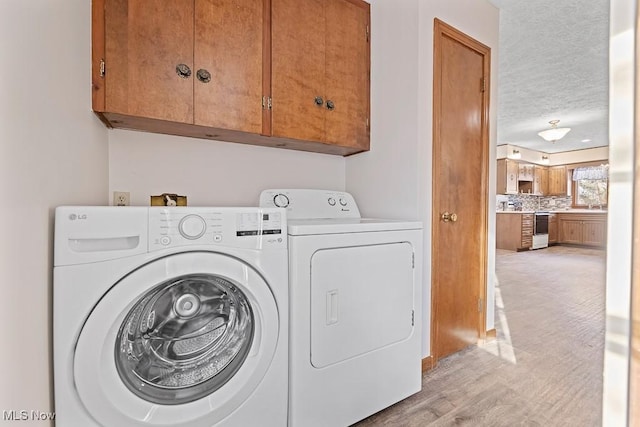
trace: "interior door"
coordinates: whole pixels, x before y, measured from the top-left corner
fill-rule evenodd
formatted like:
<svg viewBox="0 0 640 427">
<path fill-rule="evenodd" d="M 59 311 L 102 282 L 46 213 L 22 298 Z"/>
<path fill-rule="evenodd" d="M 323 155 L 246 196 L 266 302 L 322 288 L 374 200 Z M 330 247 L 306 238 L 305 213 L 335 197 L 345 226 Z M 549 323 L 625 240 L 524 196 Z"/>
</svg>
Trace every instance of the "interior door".
<svg viewBox="0 0 640 427">
<path fill-rule="evenodd" d="M 476 343 L 479 337 L 485 334 L 485 314 L 487 225 L 488 127 L 490 49 L 437 19 L 435 25 L 434 77 L 433 164 L 432 280 L 432 354 L 436 360 Z"/>
<path fill-rule="evenodd" d="M 163 0 L 106 0 L 105 5 L 105 51 L 106 107 L 107 111 L 138 116 L 187 123 L 193 123 L 193 75 L 194 0 L 177 0 L 168 2 Z"/>
</svg>

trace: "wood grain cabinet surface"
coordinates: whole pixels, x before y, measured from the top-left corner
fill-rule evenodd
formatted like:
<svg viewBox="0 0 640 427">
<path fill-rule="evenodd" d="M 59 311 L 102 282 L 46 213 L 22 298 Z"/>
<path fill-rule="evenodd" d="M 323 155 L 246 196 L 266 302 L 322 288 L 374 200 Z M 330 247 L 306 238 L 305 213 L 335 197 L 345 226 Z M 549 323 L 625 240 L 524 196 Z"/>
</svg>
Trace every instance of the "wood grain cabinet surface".
<svg viewBox="0 0 640 427">
<path fill-rule="evenodd" d="M 370 48 L 369 38 L 370 4 L 360 0 L 184 0 L 94 0 L 92 11 L 92 70 L 93 110 L 107 126 L 161 133 L 343 155 L 369 150 Z M 323 97 L 322 105 L 316 104 L 316 97 Z"/>
<path fill-rule="evenodd" d="M 548 232 L 548 242 L 550 245 L 558 243 L 558 216 L 554 213 L 549 213 Z"/>
<path fill-rule="evenodd" d="M 559 239 L 559 243 L 601 247 L 606 246 L 606 239 L 607 215 L 602 213 L 570 213 L 568 214 L 558 214 Z"/>
<path fill-rule="evenodd" d="M 553 166 L 548 168 L 548 195 L 561 196 L 567 196 L 567 169 L 565 165 L 561 166 Z"/>
<path fill-rule="evenodd" d="M 535 165 L 533 175 L 533 194 L 538 195 L 548 195 L 548 188 L 549 174 L 548 167 L 544 166 Z"/>
<path fill-rule="evenodd" d="M 533 241 L 533 230 L 534 214 L 530 213 L 498 213 L 496 221 L 496 248 L 519 251 L 528 250 L 531 248 Z"/>
<path fill-rule="evenodd" d="M 516 194 L 519 192 L 518 185 L 519 164 L 513 160 L 505 159 L 499 159 L 497 162 L 497 179 L 496 194 Z"/>
</svg>

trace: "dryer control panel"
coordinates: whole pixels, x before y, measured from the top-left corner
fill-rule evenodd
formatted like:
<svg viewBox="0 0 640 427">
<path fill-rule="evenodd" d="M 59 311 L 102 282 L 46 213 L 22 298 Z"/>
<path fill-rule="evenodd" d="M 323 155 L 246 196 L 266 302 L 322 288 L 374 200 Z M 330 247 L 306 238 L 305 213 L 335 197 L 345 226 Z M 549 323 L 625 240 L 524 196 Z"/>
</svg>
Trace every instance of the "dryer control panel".
<svg viewBox="0 0 640 427">
<path fill-rule="evenodd" d="M 280 209 L 244 208 L 187 208 L 173 207 L 167 208 L 149 208 L 149 251 L 175 246 L 196 245 L 221 245 L 233 247 L 262 249 L 286 247 L 286 212 Z"/>
<path fill-rule="evenodd" d="M 352 195 L 346 192 L 326 190 L 302 189 L 270 189 L 262 191 L 260 198 L 260 207 L 273 207 L 286 208 L 288 219 L 328 219 L 351 218 L 360 218 L 360 214 L 356 203 Z"/>
</svg>

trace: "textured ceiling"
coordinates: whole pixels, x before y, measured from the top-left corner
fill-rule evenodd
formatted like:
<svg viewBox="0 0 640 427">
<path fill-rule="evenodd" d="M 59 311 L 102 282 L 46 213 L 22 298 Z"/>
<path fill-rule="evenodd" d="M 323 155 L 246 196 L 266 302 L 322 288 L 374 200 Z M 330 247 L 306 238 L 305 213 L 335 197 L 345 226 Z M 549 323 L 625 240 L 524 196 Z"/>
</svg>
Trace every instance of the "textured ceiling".
<svg viewBox="0 0 640 427">
<path fill-rule="evenodd" d="M 608 54 L 609 32 L 609 0 L 490 0 L 500 11 L 498 106 L 498 145 L 509 144 L 548 153 L 563 152 L 608 145 Z M 569 127 L 573 129 L 564 138 L 554 143 L 543 140 L 537 133 L 550 127 L 548 122 L 554 119 L 560 119 L 559 127 Z"/>
</svg>

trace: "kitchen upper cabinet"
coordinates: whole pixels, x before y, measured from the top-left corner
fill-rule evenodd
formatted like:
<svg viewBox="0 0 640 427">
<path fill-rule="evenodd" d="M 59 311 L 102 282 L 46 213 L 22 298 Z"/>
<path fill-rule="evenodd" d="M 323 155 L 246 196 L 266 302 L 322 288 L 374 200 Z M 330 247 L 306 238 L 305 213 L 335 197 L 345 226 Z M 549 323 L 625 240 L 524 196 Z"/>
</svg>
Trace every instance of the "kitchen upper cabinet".
<svg viewBox="0 0 640 427">
<path fill-rule="evenodd" d="M 549 175 L 548 191 L 548 195 L 563 196 L 567 196 L 567 171 L 566 166 L 555 166 L 549 167 L 548 171 Z"/>
<path fill-rule="evenodd" d="M 607 215 L 600 213 L 587 213 L 583 214 L 575 213 L 558 214 L 559 234 L 559 243 L 604 247 L 606 244 L 606 235 Z"/>
<path fill-rule="evenodd" d="M 369 3 L 353 0 L 272 0 L 272 136 L 314 141 L 346 147 L 358 151 L 369 150 Z"/>
<path fill-rule="evenodd" d="M 507 159 L 501 159 L 497 161 L 497 186 L 496 188 L 497 194 L 518 194 L 518 178 L 519 166 L 517 162 Z"/>
<path fill-rule="evenodd" d="M 534 165 L 531 164 L 521 163 L 518 166 L 518 181 L 525 181 L 532 182 L 534 179 Z"/>
<path fill-rule="evenodd" d="M 173 0 L 94 0 L 92 12 L 92 59 L 93 109 L 107 126 L 169 134 L 344 155 L 369 150 L 369 4 L 359 0 Z"/>
<path fill-rule="evenodd" d="M 176 0 L 169 2 L 161 0 L 103 0 L 94 2 L 94 8 L 103 3 L 103 35 L 94 33 L 94 54 L 101 53 L 102 67 L 94 68 L 94 109 L 112 127 L 136 127 L 141 118 L 245 132 L 258 133 L 262 132 L 262 110 L 260 102 L 262 98 L 263 24 L 263 1 L 247 0 Z M 168 124 L 150 121 L 145 124 L 153 131 Z M 100 38 L 104 45 L 104 50 L 100 49 Z"/>
<path fill-rule="evenodd" d="M 549 175 L 548 168 L 544 166 L 535 165 L 533 175 L 533 193 L 536 195 L 548 195 L 548 187 Z"/>
</svg>

